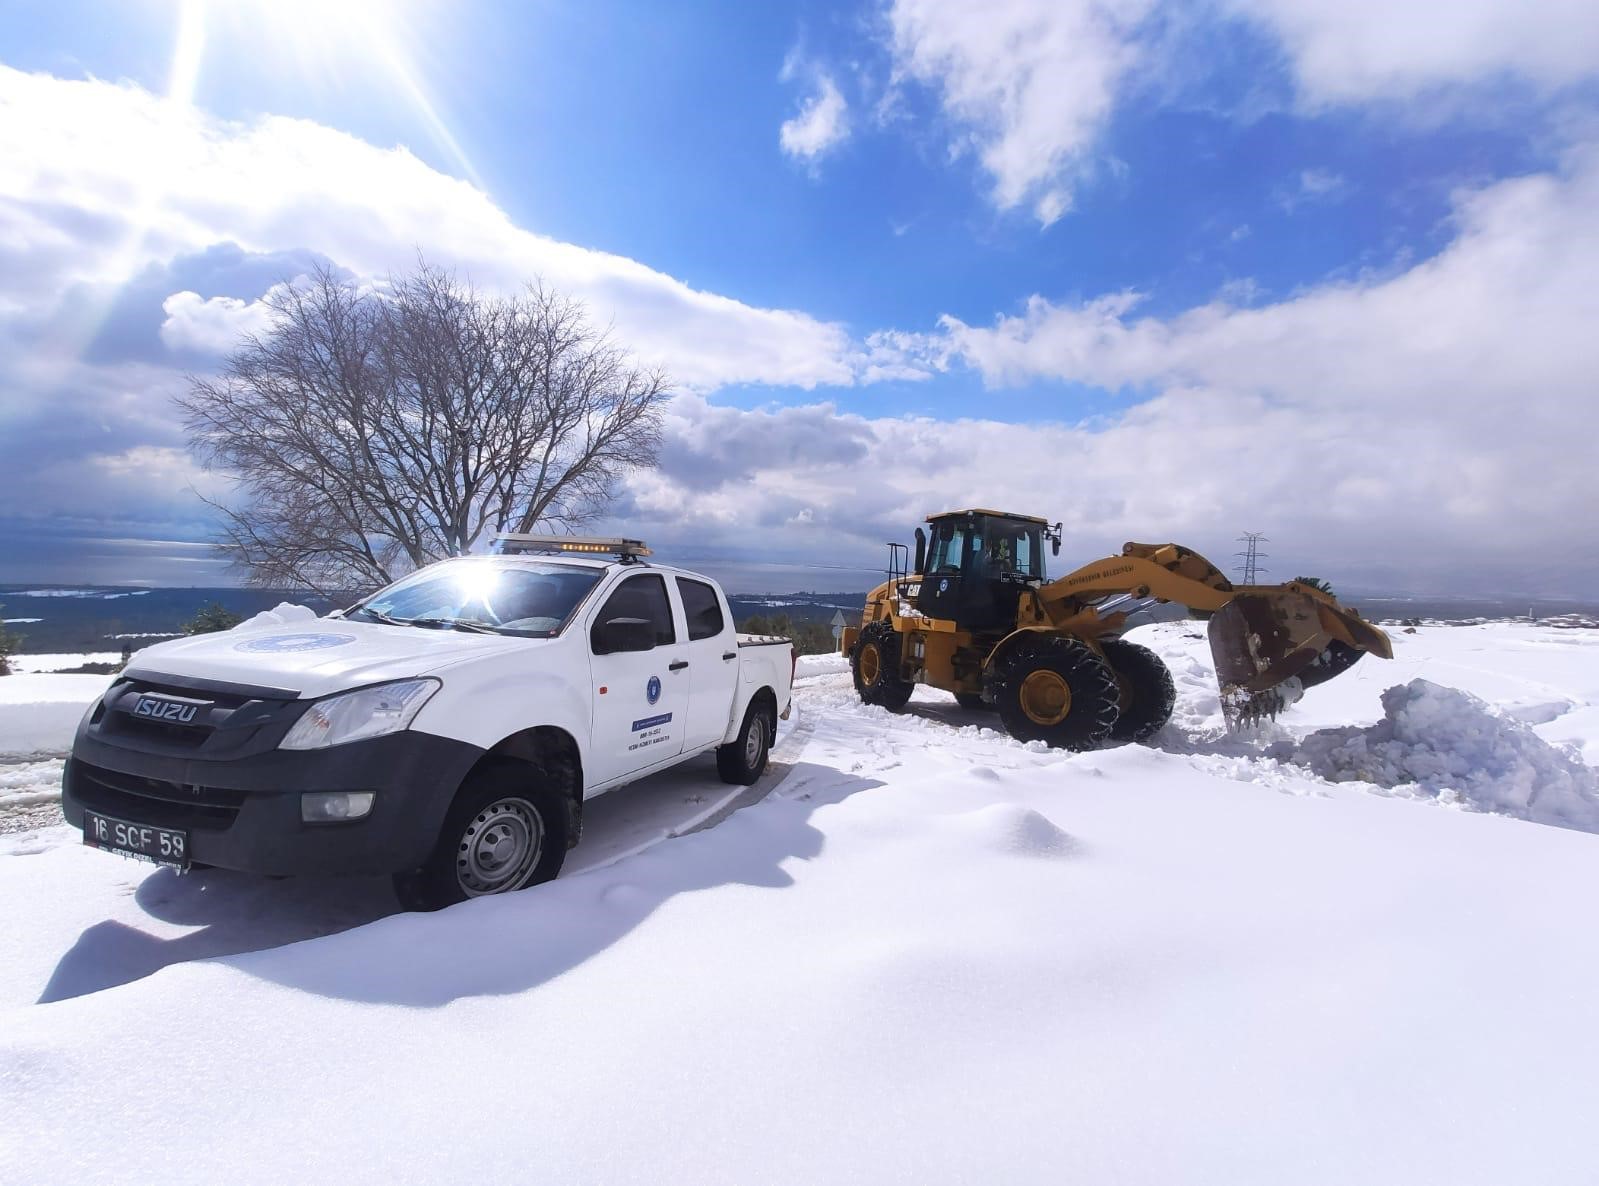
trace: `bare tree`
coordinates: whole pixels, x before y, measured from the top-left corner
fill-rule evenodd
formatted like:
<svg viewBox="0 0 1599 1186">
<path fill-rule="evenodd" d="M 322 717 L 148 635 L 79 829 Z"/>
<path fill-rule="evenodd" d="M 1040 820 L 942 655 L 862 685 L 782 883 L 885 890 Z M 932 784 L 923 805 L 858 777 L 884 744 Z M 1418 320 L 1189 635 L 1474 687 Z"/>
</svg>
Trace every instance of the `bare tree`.
<svg viewBox="0 0 1599 1186">
<path fill-rule="evenodd" d="M 517 298 L 486 297 L 443 270 L 424 265 L 381 290 L 364 289 L 326 269 L 272 294 L 272 329 L 244 341 L 217 378 L 194 378 L 181 398 L 192 449 L 207 466 L 236 474 L 242 498 L 237 505 L 214 504 L 223 514 L 220 543 L 253 584 L 303 587 L 325 592 L 378 586 L 432 560 L 465 554 L 494 530 L 571 529 L 606 506 L 622 471 L 654 463 L 659 443 L 659 406 L 668 389 L 661 372 L 639 368 L 608 335 L 591 327 L 582 305 L 536 285 Z"/>
</svg>

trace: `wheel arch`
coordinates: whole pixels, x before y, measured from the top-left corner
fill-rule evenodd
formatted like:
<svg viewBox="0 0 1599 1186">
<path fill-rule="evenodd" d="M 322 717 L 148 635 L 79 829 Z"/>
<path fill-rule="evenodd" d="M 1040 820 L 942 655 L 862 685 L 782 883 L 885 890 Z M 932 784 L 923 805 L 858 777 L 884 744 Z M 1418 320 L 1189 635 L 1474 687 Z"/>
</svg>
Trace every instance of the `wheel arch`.
<svg viewBox="0 0 1599 1186">
<path fill-rule="evenodd" d="M 584 777 L 581 747 L 571 733 L 557 726 L 541 725 L 523 729 L 504 738 L 486 751 L 466 774 L 456 792 L 478 771 L 490 765 L 517 763 L 524 765 L 541 777 L 554 781 L 568 805 L 568 848 L 575 846 L 581 834 Z"/>
<path fill-rule="evenodd" d="M 991 673 L 996 663 L 1013 652 L 1016 647 L 1029 640 L 1041 637 L 1046 638 L 1065 637 L 1093 646 L 1091 642 L 1076 635 L 1062 631 L 1054 626 L 1022 626 L 1004 637 L 991 648 L 983 663 L 983 672 L 986 677 Z"/>
</svg>

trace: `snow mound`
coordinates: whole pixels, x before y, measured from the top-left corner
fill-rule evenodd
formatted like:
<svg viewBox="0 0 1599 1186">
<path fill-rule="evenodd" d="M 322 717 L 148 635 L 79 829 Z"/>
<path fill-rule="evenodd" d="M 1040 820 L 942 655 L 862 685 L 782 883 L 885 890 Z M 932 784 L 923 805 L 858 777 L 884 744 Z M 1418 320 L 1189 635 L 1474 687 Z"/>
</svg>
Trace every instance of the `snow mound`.
<svg viewBox="0 0 1599 1186">
<path fill-rule="evenodd" d="M 1585 831 L 1599 832 L 1599 775 L 1538 735 L 1523 721 L 1496 712 L 1483 701 L 1462 691 L 1417 679 L 1381 694 L 1385 717 L 1374 726 L 1327 729 L 1309 735 L 1296 746 L 1281 745 L 1272 755 L 1305 766 L 1331 781 L 1365 781 L 1388 787 L 1413 787 L 1425 793 L 1472 808 Z"/>
<path fill-rule="evenodd" d="M 989 849 L 1020 856 L 1054 858 L 1073 855 L 1078 846 L 1071 836 L 1040 812 L 1014 803 L 998 803 L 971 813 L 966 819 L 972 835 Z"/>
<path fill-rule="evenodd" d="M 235 631 L 250 631 L 309 622 L 319 619 L 317 613 L 308 607 L 281 601 L 276 607 L 262 611 L 232 628 Z"/>
<path fill-rule="evenodd" d="M 840 654 L 830 653 L 819 655 L 803 655 L 798 657 L 795 674 L 797 678 L 849 672 L 850 668 L 849 660 Z"/>
</svg>

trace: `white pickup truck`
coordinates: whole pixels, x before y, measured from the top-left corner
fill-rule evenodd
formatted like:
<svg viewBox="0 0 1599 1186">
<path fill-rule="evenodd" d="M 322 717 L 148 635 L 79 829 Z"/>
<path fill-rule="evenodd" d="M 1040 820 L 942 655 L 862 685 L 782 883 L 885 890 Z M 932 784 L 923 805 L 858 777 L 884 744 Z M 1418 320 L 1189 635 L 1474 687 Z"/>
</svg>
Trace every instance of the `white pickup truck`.
<svg viewBox="0 0 1599 1186">
<path fill-rule="evenodd" d="M 402 904 L 424 909 L 549 881 L 581 836 L 584 800 L 712 750 L 724 781 L 750 785 L 765 770 L 778 719 L 789 713 L 794 656 L 788 640 L 737 636 L 722 589 L 704 576 L 650 564 L 638 541 L 506 535 L 496 555 L 444 561 L 415 572 L 352 607 L 311 623 L 197 636 L 144 648 L 81 723 L 64 775 L 63 811 L 91 845 L 180 867 L 207 865 L 266 874 L 391 873 Z"/>
</svg>

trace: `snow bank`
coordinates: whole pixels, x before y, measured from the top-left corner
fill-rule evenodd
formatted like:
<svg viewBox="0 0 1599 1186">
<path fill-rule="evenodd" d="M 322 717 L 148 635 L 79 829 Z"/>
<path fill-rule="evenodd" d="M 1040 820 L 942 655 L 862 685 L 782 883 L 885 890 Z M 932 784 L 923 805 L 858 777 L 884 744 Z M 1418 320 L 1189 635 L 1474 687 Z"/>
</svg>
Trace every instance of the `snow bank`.
<svg viewBox="0 0 1599 1186">
<path fill-rule="evenodd" d="M 1364 781 L 1387 787 L 1408 787 L 1480 810 L 1503 813 L 1534 821 L 1599 833 L 1599 775 L 1543 739 L 1522 720 L 1498 712 L 1471 694 L 1420 678 L 1383 692 L 1384 719 L 1371 727 L 1327 729 L 1309 735 L 1295 746 L 1279 745 L 1271 755 L 1297 763 L 1332 781 Z"/>
<path fill-rule="evenodd" d="M 277 606 L 260 612 L 231 629 L 235 631 L 250 631 L 303 623 L 316 620 L 318 616 L 314 610 L 304 606 L 281 601 Z"/>
<path fill-rule="evenodd" d="M 795 670 L 795 678 L 801 678 L 849 671 L 849 661 L 841 654 L 826 654 L 822 655 L 799 655 Z"/>
<path fill-rule="evenodd" d="M 89 704 L 104 692 L 111 678 L 106 675 L 16 674 L 0 678 L 0 755 L 30 755 L 63 754 L 69 749 L 77 726 Z"/>
<path fill-rule="evenodd" d="M 50 673 L 64 671 L 92 663 L 116 664 L 121 662 L 121 651 L 106 651 L 102 652 L 58 653 L 41 653 L 12 656 L 11 663 L 13 671 L 17 673 Z"/>
</svg>

